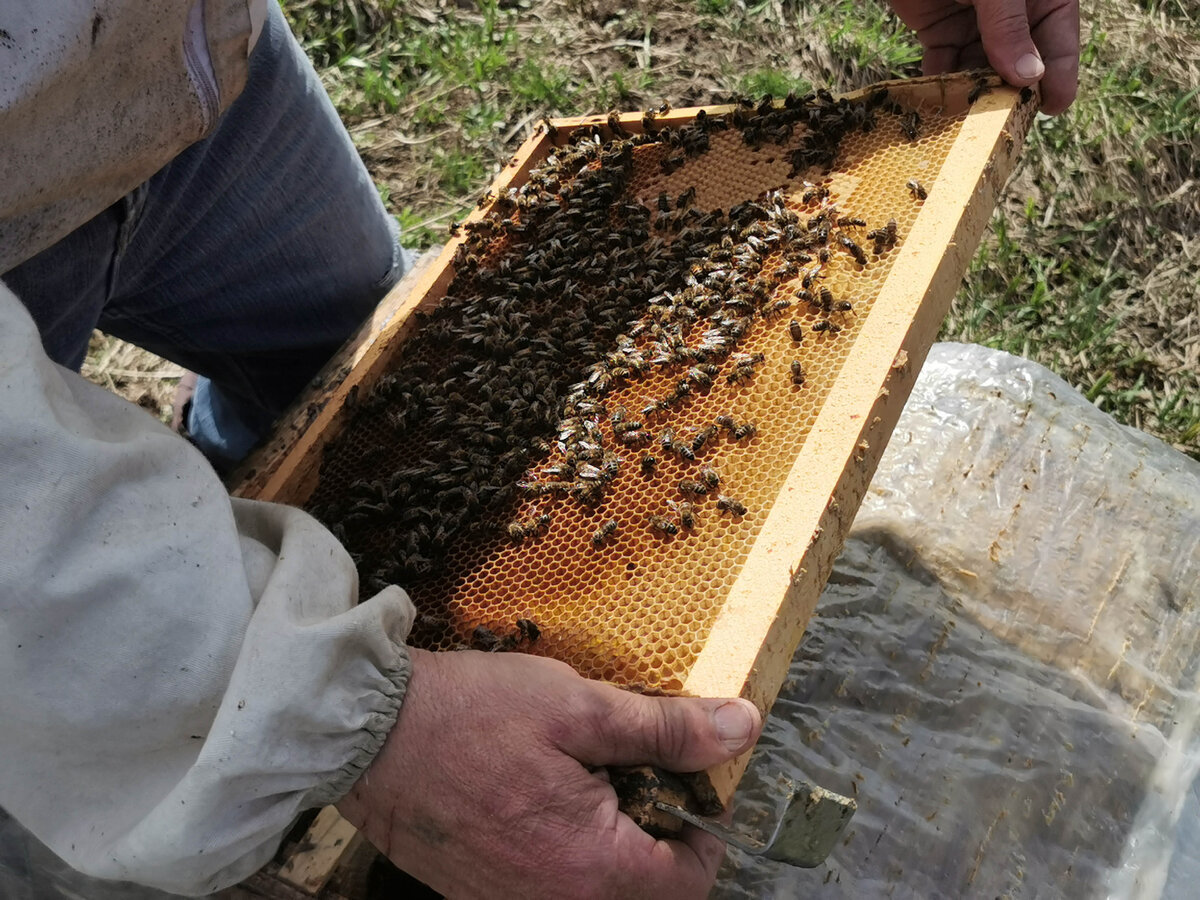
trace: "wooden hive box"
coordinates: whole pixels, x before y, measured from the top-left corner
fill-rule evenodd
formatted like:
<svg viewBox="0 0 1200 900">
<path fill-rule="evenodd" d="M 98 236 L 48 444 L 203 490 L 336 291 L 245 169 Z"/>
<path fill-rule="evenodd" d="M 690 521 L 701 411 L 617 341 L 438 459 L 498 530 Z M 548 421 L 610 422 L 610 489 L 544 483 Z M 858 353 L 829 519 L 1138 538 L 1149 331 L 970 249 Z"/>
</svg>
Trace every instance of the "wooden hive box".
<svg viewBox="0 0 1200 900">
<path fill-rule="evenodd" d="M 1031 92 L 1002 87 L 994 77 L 971 74 L 886 83 L 845 97 L 561 120 L 540 128 L 520 149 L 435 261 L 394 290 L 262 449 L 233 478 L 235 494 L 305 506 L 331 525 L 359 560 L 366 593 L 388 580 L 407 587 L 421 614 L 412 641 L 429 649 L 497 645 L 563 659 L 583 674 L 638 690 L 716 697 L 743 695 L 768 711 L 908 393 L 970 260 L 1037 108 Z M 707 773 L 719 800 L 729 801 L 748 758 Z"/>
</svg>

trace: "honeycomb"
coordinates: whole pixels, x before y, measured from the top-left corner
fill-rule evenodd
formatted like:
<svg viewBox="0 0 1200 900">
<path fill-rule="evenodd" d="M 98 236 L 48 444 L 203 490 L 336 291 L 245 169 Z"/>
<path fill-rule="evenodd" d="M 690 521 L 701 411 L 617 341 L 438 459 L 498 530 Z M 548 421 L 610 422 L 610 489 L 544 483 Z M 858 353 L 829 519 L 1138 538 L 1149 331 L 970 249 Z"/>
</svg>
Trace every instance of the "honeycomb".
<svg viewBox="0 0 1200 900">
<path fill-rule="evenodd" d="M 708 109 L 684 124 L 658 125 L 655 113 L 542 135 L 556 146 L 520 188 L 485 196 L 455 260 L 454 278 L 437 308 L 426 311 L 388 373 L 359 404 L 350 423 L 326 450 L 310 510 L 333 528 L 358 561 L 365 597 L 387 582 L 404 585 L 419 609 L 412 642 L 428 649 L 514 649 L 564 660 L 585 676 L 656 694 L 679 691 L 876 299 L 970 109 L 967 102 L 939 104 L 880 89 L 849 102 L 821 96 Z"/>
</svg>

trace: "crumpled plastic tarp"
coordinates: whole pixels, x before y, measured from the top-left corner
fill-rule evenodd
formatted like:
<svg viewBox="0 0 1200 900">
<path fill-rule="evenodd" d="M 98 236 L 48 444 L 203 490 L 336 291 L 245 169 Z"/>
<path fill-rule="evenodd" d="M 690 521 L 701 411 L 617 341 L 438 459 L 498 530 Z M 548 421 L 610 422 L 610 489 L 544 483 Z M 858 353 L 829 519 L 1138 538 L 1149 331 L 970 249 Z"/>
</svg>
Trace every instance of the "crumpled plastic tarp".
<svg viewBox="0 0 1200 900">
<path fill-rule="evenodd" d="M 859 809 L 826 865 L 799 870 L 730 849 L 714 898 L 1200 897 L 1200 741 L 1197 736 L 1200 690 L 1200 464 L 1140 432 L 1117 425 L 1044 367 L 974 345 L 938 344 L 929 355 L 794 662 L 737 797 L 735 827 L 762 832 L 773 824 L 780 778 L 806 779 L 857 799 Z M 10 820 L 0 819 L 0 896 L 6 900 L 160 898 L 159 892 L 94 881 L 72 873 Z"/>
<path fill-rule="evenodd" d="M 1042 366 L 974 345 L 940 344 L 933 348 L 886 451 L 737 795 L 734 826 L 770 833 L 783 778 L 804 779 L 857 799 L 858 811 L 826 863 L 817 869 L 795 869 L 730 849 L 714 898 L 1200 897 L 1200 742 L 1197 731 L 1200 624 L 1200 464 L 1151 437 L 1119 425 Z"/>
</svg>

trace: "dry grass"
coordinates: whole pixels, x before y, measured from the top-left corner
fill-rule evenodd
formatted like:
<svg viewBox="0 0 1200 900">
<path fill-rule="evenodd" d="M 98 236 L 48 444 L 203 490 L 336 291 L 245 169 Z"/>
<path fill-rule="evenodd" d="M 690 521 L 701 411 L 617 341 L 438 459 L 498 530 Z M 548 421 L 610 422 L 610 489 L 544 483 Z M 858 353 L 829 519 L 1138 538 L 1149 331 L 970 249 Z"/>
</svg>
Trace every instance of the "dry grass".
<svg viewBox="0 0 1200 900">
<path fill-rule="evenodd" d="M 1168 18 L 1162 11 L 1106 4 L 1096 8 L 1086 36 L 1079 103 L 1062 118 L 1038 123 L 999 215 L 949 319 L 947 334 L 1019 352 L 1049 366 L 1122 421 L 1156 434 L 1190 455 L 1200 457 L 1200 99 L 1200 22 Z"/>
<path fill-rule="evenodd" d="M 511 15 L 494 6 L 423 1 L 401 4 L 384 0 L 356 3 L 294 0 L 286 5 L 314 58 L 326 64 L 322 73 L 367 163 L 415 243 L 439 242 L 444 229 L 424 230 L 463 211 L 542 116 L 571 115 L 612 108 L 637 109 L 666 100 L 677 106 L 719 101 L 734 92 L 777 93 L 819 85 L 845 91 L 893 75 L 918 73 L 916 47 L 898 25 L 877 7 L 864 14 L 858 5 L 844 4 L 865 22 L 852 36 L 829 33 L 834 17 L 829 6 L 773 2 L 750 8 L 721 0 L 697 3 L 667 2 L 634 6 L 603 0 L 554 0 L 525 4 Z M 355 9 L 350 20 L 337 20 L 334 10 Z"/>
<path fill-rule="evenodd" d="M 87 357 L 81 371 L 86 378 L 107 388 L 146 409 L 165 423 L 169 423 L 172 415 L 172 400 L 175 388 L 183 371 L 180 367 L 151 353 L 97 331 L 92 336 Z"/>
<path fill-rule="evenodd" d="M 919 54 L 913 40 L 879 0 L 836 0 L 820 3 L 771 0 L 752 6 L 733 0 L 666 0 L 633 4 L 612 0 L 416 0 L 285 0 L 285 7 L 411 245 L 440 244 L 449 221 L 460 216 L 542 116 L 711 101 L 733 92 L 776 93 L 818 85 L 847 90 L 879 79 L 916 73 Z M 1200 457 L 1200 106 L 1200 19 L 1176 0 L 1142 0 L 1141 5 L 1104 0 L 1085 11 L 1081 99 L 1065 117 L 1038 122 L 1022 163 L 943 331 L 944 337 L 979 341 L 1036 359 L 1056 370 L 1112 414 Z M 128 389 L 141 397 L 169 398 L 172 377 L 152 360 L 114 356 L 94 370 L 119 386 L 114 374 L 149 369 L 146 377 L 129 376 Z"/>
</svg>

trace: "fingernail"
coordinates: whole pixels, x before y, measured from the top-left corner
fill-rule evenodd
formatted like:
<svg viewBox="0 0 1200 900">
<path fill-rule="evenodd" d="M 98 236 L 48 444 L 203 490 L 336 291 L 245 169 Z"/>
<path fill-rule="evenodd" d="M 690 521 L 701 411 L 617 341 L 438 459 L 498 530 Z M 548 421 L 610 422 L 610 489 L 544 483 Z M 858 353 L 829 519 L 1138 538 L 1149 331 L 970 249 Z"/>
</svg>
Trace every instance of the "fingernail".
<svg viewBox="0 0 1200 900">
<path fill-rule="evenodd" d="M 738 701 L 730 701 L 719 706 L 713 713 L 713 719 L 719 738 L 728 750 L 737 750 L 744 746 L 756 725 L 748 704 Z"/>
<path fill-rule="evenodd" d="M 1017 62 L 1015 68 L 1019 78 L 1031 80 L 1039 79 L 1044 74 L 1045 68 L 1043 62 L 1036 54 L 1028 53 L 1020 58 Z"/>
</svg>

